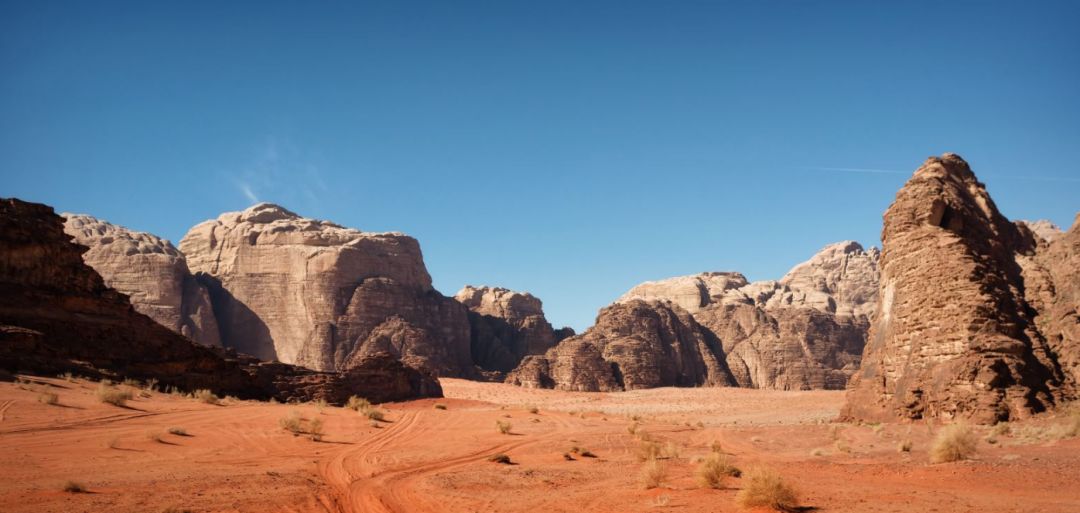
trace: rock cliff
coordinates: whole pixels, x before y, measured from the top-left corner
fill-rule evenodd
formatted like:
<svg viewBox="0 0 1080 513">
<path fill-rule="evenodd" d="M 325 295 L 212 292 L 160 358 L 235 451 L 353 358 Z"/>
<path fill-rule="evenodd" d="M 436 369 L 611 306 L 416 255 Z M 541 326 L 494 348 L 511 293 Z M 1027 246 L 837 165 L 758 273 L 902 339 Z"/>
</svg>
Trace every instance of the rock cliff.
<svg viewBox="0 0 1080 513">
<path fill-rule="evenodd" d="M 843 415 L 848 418 L 968 418 L 980 423 L 1021 418 L 1048 408 L 1065 393 L 1061 387 L 1064 376 L 1057 369 L 1057 355 L 1034 321 L 1041 316 L 1028 299 L 1036 293 L 1034 286 L 1026 291 L 1022 262 L 1038 261 L 1039 245 L 1030 228 L 1009 222 L 997 209 L 986 190 L 963 159 L 953 153 L 928 159 L 905 184 L 883 217 L 880 295 L 861 369 L 855 377 Z M 1058 318 L 1067 317 L 1069 299 L 1060 299 L 1056 290 L 1076 290 L 1075 266 L 1071 270 L 1058 268 L 1043 275 L 1047 303 L 1059 305 Z M 1055 259 L 1069 259 L 1068 241 L 1056 247 Z M 1035 282 L 1035 275 L 1056 266 L 1044 262 L 1027 273 Z M 1058 346 L 1069 344 L 1064 328 Z"/>
<path fill-rule="evenodd" d="M 406 367 L 387 354 L 375 355 L 360 360 L 346 373 L 324 373 L 282 364 L 269 364 L 225 350 L 198 345 L 135 310 L 126 295 L 106 286 L 102 277 L 83 261 L 84 246 L 73 243 L 64 230 L 64 221 L 48 206 L 4 198 L 0 202 L 0 366 L 8 371 L 49 374 L 70 371 L 84 375 L 157 380 L 163 385 L 188 390 L 203 388 L 244 398 L 313 399 L 322 398 L 339 405 L 351 395 L 369 396 L 374 400 L 396 400 L 420 396 L 442 395 L 437 382 L 428 374 Z"/>
<path fill-rule="evenodd" d="M 466 286 L 453 297 L 469 309 L 472 360 L 481 370 L 494 372 L 495 376 L 513 370 L 525 356 L 543 354 L 561 339 L 574 333 L 568 328 L 556 331 L 546 319 L 539 299 L 528 293 L 521 293 L 502 288 Z"/>
<path fill-rule="evenodd" d="M 426 368 L 445 376 L 472 376 L 470 352 L 468 313 L 464 306 L 433 289 L 416 240 L 400 233 L 369 233 L 318 220 L 304 218 L 279 206 L 262 203 L 241 212 L 229 212 L 193 227 L 179 245 L 190 267 L 209 290 L 223 341 L 231 347 L 266 360 L 276 360 L 320 370 L 344 370 L 366 355 L 387 351 L 410 366 Z"/>
<path fill-rule="evenodd" d="M 184 256 L 168 241 L 148 233 L 133 231 L 86 215 L 62 214 L 65 219 L 65 232 L 73 237 L 75 242 L 90 248 L 83 255 L 83 260 L 104 278 L 105 285 L 127 295 L 136 310 L 150 317 L 159 323 L 204 345 L 221 346 L 216 322 L 207 291 L 189 271 Z"/>
</svg>

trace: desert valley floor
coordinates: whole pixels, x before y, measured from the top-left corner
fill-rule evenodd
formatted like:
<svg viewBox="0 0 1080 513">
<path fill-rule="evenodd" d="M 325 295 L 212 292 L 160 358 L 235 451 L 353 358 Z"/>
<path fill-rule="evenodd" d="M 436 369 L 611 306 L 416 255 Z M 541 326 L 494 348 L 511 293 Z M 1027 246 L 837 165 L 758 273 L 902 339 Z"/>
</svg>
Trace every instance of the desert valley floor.
<svg viewBox="0 0 1080 513">
<path fill-rule="evenodd" d="M 963 512 L 1080 512 L 1080 440 L 1039 437 L 1061 421 L 1050 416 L 1012 426 L 1012 433 L 987 441 L 990 429 L 982 427 L 977 457 L 971 461 L 929 465 L 926 449 L 935 426 L 926 424 L 851 425 L 833 423 L 845 397 L 842 391 L 780 392 L 730 388 L 659 389 L 614 393 L 574 393 L 443 378 L 446 397 L 380 405 L 386 421 L 375 423 L 352 409 L 230 400 L 219 406 L 160 392 L 139 394 L 124 408 L 98 402 L 95 382 L 27 377 L 20 383 L 0 383 L 0 509 L 6 512 L 60 512 L 103 511 L 470 512 L 557 511 L 623 512 L 646 511 L 707 512 L 739 511 L 734 502 L 740 479 L 730 478 L 721 490 L 701 489 L 694 480 L 694 460 L 710 452 L 714 440 L 741 470 L 760 465 L 776 469 L 798 489 L 803 510 L 869 512 L 912 511 Z M 663 444 L 668 478 L 660 488 L 644 489 L 636 453 L 643 436 Z M 325 435 L 319 442 L 283 429 L 278 422 L 296 411 L 306 420 L 322 419 Z M 69 479 L 86 487 L 85 493 L 68 493 L 61 489 Z M 48 390 L 58 395 L 58 405 L 43 404 L 38 398 Z M 511 457 L 510 466 L 488 461 L 499 452 Z M 510 434 L 499 434 L 496 421 L 511 423 Z M 911 440 L 911 452 L 897 451 L 899 442 Z M 170 434 L 169 428 L 181 428 L 187 435 Z"/>
</svg>

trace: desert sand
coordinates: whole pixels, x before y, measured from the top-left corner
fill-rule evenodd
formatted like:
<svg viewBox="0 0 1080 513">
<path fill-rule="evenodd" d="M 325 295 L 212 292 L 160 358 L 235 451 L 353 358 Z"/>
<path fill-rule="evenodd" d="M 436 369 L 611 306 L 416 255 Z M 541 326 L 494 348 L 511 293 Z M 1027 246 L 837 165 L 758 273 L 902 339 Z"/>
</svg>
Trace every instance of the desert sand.
<svg viewBox="0 0 1080 513">
<path fill-rule="evenodd" d="M 95 382 L 25 376 L 21 383 L 0 383 L 0 509 L 6 512 L 163 511 L 292 512 L 533 512 L 740 511 L 734 500 L 742 479 L 728 478 L 724 489 L 702 489 L 694 480 L 695 459 L 710 453 L 714 440 L 740 470 L 767 465 L 797 488 L 801 505 L 819 511 L 1080 512 L 1080 439 L 1039 438 L 1063 420 L 1050 416 L 1012 426 L 1012 433 L 987 442 L 988 428 L 981 428 L 977 457 L 960 463 L 930 464 L 927 451 L 935 426 L 928 424 L 832 424 L 844 401 L 843 391 L 787 392 L 729 388 L 656 389 L 613 393 L 576 393 L 443 378 L 446 397 L 380 405 L 386 421 L 377 423 L 349 408 L 227 400 L 220 406 L 162 392 L 144 392 L 122 407 L 99 402 Z M 644 489 L 636 454 L 642 430 L 665 447 L 668 478 L 659 488 Z M 321 419 L 325 434 L 320 442 L 282 429 L 278 421 L 296 411 L 306 420 Z M 62 491 L 69 479 L 86 487 L 82 494 Z M 49 405 L 38 400 L 45 391 L 57 394 L 59 404 Z M 489 462 L 489 457 L 502 452 L 511 458 L 511 465 Z M 499 434 L 495 421 L 510 422 L 510 434 Z M 905 438 L 913 442 L 910 453 L 897 450 Z M 169 428 L 181 428 L 187 436 L 168 433 Z"/>
</svg>

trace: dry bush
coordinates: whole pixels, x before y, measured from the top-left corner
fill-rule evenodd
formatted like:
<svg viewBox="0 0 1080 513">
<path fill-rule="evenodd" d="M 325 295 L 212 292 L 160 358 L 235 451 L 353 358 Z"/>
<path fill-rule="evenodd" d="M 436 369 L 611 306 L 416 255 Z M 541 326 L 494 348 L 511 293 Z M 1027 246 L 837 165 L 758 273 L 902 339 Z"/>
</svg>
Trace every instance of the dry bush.
<svg viewBox="0 0 1080 513">
<path fill-rule="evenodd" d="M 717 440 L 713 440 L 710 444 L 709 448 L 711 452 L 716 453 L 722 453 L 722 447 L 721 443 Z"/>
<path fill-rule="evenodd" d="M 1011 425 L 1007 422 L 999 422 L 993 426 L 989 434 L 990 437 L 996 437 L 1003 436 L 1011 434 Z"/>
<path fill-rule="evenodd" d="M 590 451 L 586 449 L 584 449 L 579 452 L 580 456 L 588 458 L 598 458 L 595 454 Z"/>
<path fill-rule="evenodd" d="M 662 454 L 662 447 L 658 442 L 645 440 L 640 442 L 637 448 L 636 453 L 637 460 L 640 462 L 644 462 L 661 458 Z"/>
<path fill-rule="evenodd" d="M 498 431 L 502 434 L 510 434 L 512 428 L 512 424 L 508 421 L 496 420 L 496 424 Z"/>
<path fill-rule="evenodd" d="M 220 405 L 220 398 L 213 393 L 207 389 L 198 389 L 193 394 L 193 398 L 199 401 L 207 404 L 216 405 Z"/>
<path fill-rule="evenodd" d="M 502 464 L 511 464 L 512 462 L 510 458 L 506 454 L 499 453 L 489 457 L 489 461 Z"/>
<path fill-rule="evenodd" d="M 62 491 L 70 493 L 86 493 L 87 491 L 85 486 L 77 482 L 69 480 L 65 482 L 62 486 Z"/>
<path fill-rule="evenodd" d="M 627 432 L 632 435 L 634 435 L 637 433 L 640 426 L 637 422 L 632 422 L 631 424 L 627 426 Z"/>
<path fill-rule="evenodd" d="M 302 420 L 299 412 L 295 411 L 291 411 L 289 415 L 280 419 L 279 420 L 279 426 L 289 431 L 295 435 L 300 433 L 303 431 L 302 426 Z"/>
<path fill-rule="evenodd" d="M 695 472 L 695 476 L 700 486 L 708 488 L 719 489 L 723 487 L 723 481 L 728 477 L 738 477 L 742 474 L 738 469 L 729 463 L 727 457 L 719 453 L 711 453 L 701 462 Z"/>
<path fill-rule="evenodd" d="M 312 402 L 312 405 L 316 408 L 319 413 L 322 413 L 328 405 L 328 403 L 324 398 L 320 398 Z"/>
<path fill-rule="evenodd" d="M 911 440 L 906 439 L 899 442 L 897 448 L 898 452 L 907 453 L 911 451 L 913 445 Z"/>
<path fill-rule="evenodd" d="M 178 436 L 190 436 L 183 427 L 171 427 L 167 429 L 168 433 Z"/>
<path fill-rule="evenodd" d="M 569 453 L 563 453 L 563 456 L 564 460 L 569 461 L 575 461 L 575 458 Z"/>
<path fill-rule="evenodd" d="M 645 462 L 641 469 L 640 476 L 642 483 L 646 489 L 650 489 L 658 487 L 666 480 L 667 474 L 667 469 L 664 463 L 654 459 Z"/>
<path fill-rule="evenodd" d="M 155 378 L 150 378 L 145 384 L 145 390 L 153 392 L 157 390 L 158 380 Z"/>
<path fill-rule="evenodd" d="M 793 511 L 797 505 L 797 496 L 793 488 L 785 482 L 779 474 L 771 469 L 761 468 L 755 468 L 748 472 L 747 477 L 743 483 L 743 487 L 736 495 L 736 503 L 742 508 L 769 508 L 780 511 Z"/>
<path fill-rule="evenodd" d="M 372 405 L 369 400 L 355 395 L 349 398 L 346 404 L 346 408 L 352 409 L 358 411 L 370 409 Z"/>
<path fill-rule="evenodd" d="M 372 408 L 365 411 L 364 414 L 371 421 L 375 422 L 384 421 L 385 417 L 382 411 Z"/>
<path fill-rule="evenodd" d="M 1065 423 L 1054 426 L 1049 431 L 1050 437 L 1056 439 L 1062 439 L 1080 436 L 1080 412 L 1074 411 L 1067 416 Z"/>
<path fill-rule="evenodd" d="M 529 406 L 527 410 L 530 414 L 537 414 L 539 411 L 538 407 L 534 406 Z"/>
<path fill-rule="evenodd" d="M 145 434 L 146 438 L 151 441 L 160 443 L 164 443 L 162 439 L 161 433 L 154 431 L 146 431 Z"/>
<path fill-rule="evenodd" d="M 39 394 L 37 400 L 43 404 L 50 405 L 58 405 L 58 394 L 51 392 L 47 391 Z"/>
<path fill-rule="evenodd" d="M 680 454 L 680 450 L 677 444 L 672 441 L 666 443 L 662 452 L 662 457 L 666 459 L 675 459 L 679 458 Z"/>
<path fill-rule="evenodd" d="M 321 441 L 324 434 L 323 427 L 323 423 L 321 419 L 316 418 L 309 422 L 308 433 L 313 441 Z"/>
<path fill-rule="evenodd" d="M 932 463 L 939 463 L 957 461 L 970 458 L 975 455 L 977 446 L 977 438 L 969 426 L 963 422 L 959 422 L 949 425 L 939 431 L 930 448 L 930 458 Z"/>
<path fill-rule="evenodd" d="M 443 410 L 447 410 L 447 406 L 444 404 L 440 403 L 436 403 L 434 406 L 434 409 Z"/>
<path fill-rule="evenodd" d="M 670 496 L 666 495 L 658 495 L 653 499 L 652 504 L 653 507 L 662 508 L 667 507 L 670 502 Z"/>
<path fill-rule="evenodd" d="M 131 391 L 117 388 L 104 381 L 97 387 L 96 395 L 99 401 L 121 407 L 126 406 L 126 401 L 132 399 L 133 395 Z"/>
</svg>

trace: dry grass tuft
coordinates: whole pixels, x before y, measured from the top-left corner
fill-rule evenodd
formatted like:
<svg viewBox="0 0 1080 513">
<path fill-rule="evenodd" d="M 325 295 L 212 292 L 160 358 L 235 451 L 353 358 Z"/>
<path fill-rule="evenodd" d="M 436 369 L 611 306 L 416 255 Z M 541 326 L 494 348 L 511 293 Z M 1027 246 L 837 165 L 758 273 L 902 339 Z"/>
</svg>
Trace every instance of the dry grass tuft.
<svg viewBox="0 0 1080 513">
<path fill-rule="evenodd" d="M 529 406 L 527 410 L 530 414 L 537 414 L 539 411 L 538 407 L 534 406 Z"/>
<path fill-rule="evenodd" d="M 742 474 L 738 469 L 729 463 L 727 457 L 719 453 L 710 453 L 699 465 L 695 472 L 695 476 L 700 486 L 707 488 L 719 489 L 723 487 L 724 480 L 728 477 L 738 477 Z"/>
<path fill-rule="evenodd" d="M 308 433 L 310 436 L 312 441 L 318 442 L 321 441 L 324 434 L 323 425 L 323 421 L 317 418 L 309 421 Z"/>
<path fill-rule="evenodd" d="M 502 434 L 511 434 L 512 425 L 510 422 L 501 420 L 496 420 L 495 425 L 496 423 L 497 430 Z"/>
<path fill-rule="evenodd" d="M 145 434 L 146 438 L 151 441 L 160 443 L 164 443 L 161 433 L 154 431 L 146 431 Z"/>
<path fill-rule="evenodd" d="M 121 407 L 126 406 L 126 401 L 131 400 L 133 396 L 131 391 L 118 388 L 113 386 L 104 381 L 97 387 L 96 395 L 99 401 Z"/>
<path fill-rule="evenodd" d="M 441 403 L 437 403 L 434 405 L 434 409 L 443 410 L 447 410 L 447 405 Z"/>
<path fill-rule="evenodd" d="M 288 416 L 279 419 L 279 426 L 295 435 L 303 432 L 302 423 L 302 419 L 299 412 L 294 410 L 290 412 Z"/>
<path fill-rule="evenodd" d="M 658 459 L 662 457 L 662 446 L 657 442 L 649 440 L 644 440 L 639 443 L 636 452 L 636 457 L 639 462 L 643 462 Z"/>
<path fill-rule="evenodd" d="M 899 442 L 897 446 L 897 452 L 907 453 L 911 451 L 913 445 L 911 440 L 906 439 Z"/>
<path fill-rule="evenodd" d="M 167 429 L 167 433 L 179 436 L 183 436 L 185 437 L 190 436 L 183 427 L 171 427 Z"/>
<path fill-rule="evenodd" d="M 349 398 L 346 404 L 346 408 L 352 409 L 358 411 L 370 409 L 372 405 L 369 400 L 355 395 Z"/>
<path fill-rule="evenodd" d="M 312 402 L 312 404 L 316 409 L 320 414 L 328 407 L 328 403 L 324 398 L 319 398 Z"/>
<path fill-rule="evenodd" d="M 374 408 L 372 408 L 365 411 L 364 414 L 368 419 L 374 422 L 378 422 L 383 421 L 385 417 L 383 412 Z"/>
<path fill-rule="evenodd" d="M 634 435 L 638 432 L 639 425 L 637 422 L 632 422 L 631 424 L 627 426 L 627 431 L 630 435 Z"/>
<path fill-rule="evenodd" d="M 193 398 L 201 402 L 208 404 L 215 405 L 219 405 L 221 402 L 220 398 L 213 393 L 207 389 L 199 389 L 192 394 Z"/>
<path fill-rule="evenodd" d="M 764 468 L 755 468 L 748 472 L 747 477 L 744 481 L 743 487 L 736 495 L 736 503 L 742 508 L 769 508 L 780 511 L 793 511 L 797 506 L 797 495 L 793 488 L 785 482 L 777 472 Z"/>
<path fill-rule="evenodd" d="M 646 489 L 658 488 L 667 479 L 667 469 L 665 464 L 657 460 L 653 459 L 645 462 L 640 473 L 640 478 L 643 485 Z"/>
<path fill-rule="evenodd" d="M 948 425 L 939 431 L 930 448 L 930 458 L 932 463 L 943 463 L 968 459 L 975 455 L 977 446 L 977 438 L 969 426 L 964 421 Z"/>
<path fill-rule="evenodd" d="M 500 453 L 491 456 L 487 459 L 491 462 L 510 465 L 512 463 L 511 459 L 505 454 Z"/>
<path fill-rule="evenodd" d="M 59 401 L 58 400 L 58 395 L 55 393 L 46 391 L 39 394 L 38 397 L 38 401 L 43 404 L 50 405 L 57 405 Z"/>
</svg>

